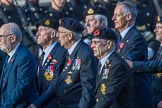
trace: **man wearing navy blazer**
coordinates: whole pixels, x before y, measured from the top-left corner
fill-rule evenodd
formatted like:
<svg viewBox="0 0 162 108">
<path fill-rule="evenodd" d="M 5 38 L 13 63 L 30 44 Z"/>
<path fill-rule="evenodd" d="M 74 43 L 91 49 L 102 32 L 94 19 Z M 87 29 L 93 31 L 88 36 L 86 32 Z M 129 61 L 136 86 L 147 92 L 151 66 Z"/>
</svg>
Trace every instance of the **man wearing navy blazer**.
<svg viewBox="0 0 162 108">
<path fill-rule="evenodd" d="M 36 87 L 33 82 L 34 80 L 34 76 L 36 73 L 36 61 L 33 56 L 25 46 L 21 43 L 22 39 L 22 34 L 17 24 L 13 23 L 7 23 L 3 25 L 2 25 L 0 29 L 0 49 L 7 53 L 8 55 L 6 58 L 6 59 L 2 72 L 0 84 L 0 107 L 5 108 L 23 108 L 28 106 L 36 97 L 37 96 Z"/>
<path fill-rule="evenodd" d="M 0 75 L 1 77 L 2 70 L 5 60 L 6 55 L 1 49 L 0 52 Z"/>
<path fill-rule="evenodd" d="M 42 108 L 51 108 L 53 107 L 58 108 L 58 106 L 56 96 L 52 95 L 49 94 L 52 92 L 54 92 L 54 89 L 52 91 L 50 88 L 51 85 L 54 88 L 56 87 L 56 83 L 58 79 L 60 73 L 63 68 L 64 63 L 65 61 L 66 53 L 66 49 L 61 46 L 60 45 L 57 40 L 58 40 L 58 37 L 56 37 L 59 24 L 57 20 L 48 18 L 44 18 L 46 19 L 42 19 L 37 22 L 36 26 L 38 29 L 38 31 L 36 35 L 37 37 L 37 44 L 38 44 L 43 48 L 43 52 L 46 54 L 44 56 L 41 64 L 39 63 L 37 74 L 36 82 L 37 84 L 37 88 L 39 93 L 39 97 L 34 101 L 32 105 L 29 106 L 29 108 L 35 108 L 33 107 Z"/>
<path fill-rule="evenodd" d="M 58 99 L 59 108 L 93 108 L 94 104 L 95 104 L 94 95 L 96 80 L 96 76 L 97 66 L 96 59 L 94 56 L 92 49 L 85 43 L 83 41 L 81 38 L 82 37 L 81 32 L 83 31 L 83 27 L 80 23 L 80 22 L 72 18 L 64 18 L 60 20 L 60 25 L 58 29 L 58 34 L 61 45 L 68 49 L 68 55 L 66 58 L 65 66 L 64 67 L 62 73 L 61 73 L 57 83 L 56 91 L 56 95 Z"/>
<path fill-rule="evenodd" d="M 147 60 L 147 55 L 148 53 L 147 48 L 147 44 L 144 38 L 136 28 L 135 25 L 135 21 L 137 16 L 137 12 L 134 6 L 129 2 L 118 2 L 116 6 L 114 11 L 114 15 L 112 19 L 114 21 L 115 27 L 120 33 L 121 37 L 120 44 L 118 50 L 119 55 L 123 58 L 126 59 L 134 61 L 143 60 Z M 134 107 L 137 108 L 150 108 L 151 106 L 152 101 L 151 90 L 151 76 L 150 74 L 146 74 L 133 72 L 134 86 Z"/>
</svg>

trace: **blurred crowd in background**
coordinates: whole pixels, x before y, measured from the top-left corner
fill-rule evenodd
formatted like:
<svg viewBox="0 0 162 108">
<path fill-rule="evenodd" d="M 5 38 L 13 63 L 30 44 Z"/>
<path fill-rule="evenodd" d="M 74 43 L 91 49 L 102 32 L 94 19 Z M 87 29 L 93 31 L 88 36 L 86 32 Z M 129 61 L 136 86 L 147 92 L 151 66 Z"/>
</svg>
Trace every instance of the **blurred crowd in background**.
<svg viewBox="0 0 162 108">
<path fill-rule="evenodd" d="M 40 19 L 47 17 L 58 19 L 58 20 L 63 17 L 70 17 L 74 18 L 78 20 L 85 26 L 86 26 L 84 22 L 84 11 L 89 8 L 92 7 L 102 7 L 107 9 L 108 26 L 111 28 L 114 28 L 114 25 L 112 19 L 114 9 L 115 5 L 118 1 L 125 1 L 123 0 L 63 0 L 61 1 L 57 0 L 53 0 L 45 2 L 45 1 L 41 2 L 38 0 L 25 0 L 23 4 L 21 0 L 1 0 L 0 9 L 0 26 L 5 23 L 10 22 L 14 22 L 20 26 L 24 36 L 23 41 L 26 46 L 31 50 L 36 57 L 38 56 L 38 51 L 36 50 L 38 46 L 37 46 L 35 37 L 36 31 L 35 23 Z M 128 0 L 126 1 L 131 1 L 135 4 L 138 11 L 138 14 L 136 24 L 137 27 L 142 33 L 145 37 L 148 43 L 149 51 L 149 59 L 151 59 L 158 48 L 159 47 L 155 47 L 160 43 L 156 42 L 153 30 L 155 27 L 155 17 L 158 15 L 162 16 L 162 1 L 160 0 Z M 86 32 L 83 32 L 85 38 L 87 37 Z"/>
</svg>

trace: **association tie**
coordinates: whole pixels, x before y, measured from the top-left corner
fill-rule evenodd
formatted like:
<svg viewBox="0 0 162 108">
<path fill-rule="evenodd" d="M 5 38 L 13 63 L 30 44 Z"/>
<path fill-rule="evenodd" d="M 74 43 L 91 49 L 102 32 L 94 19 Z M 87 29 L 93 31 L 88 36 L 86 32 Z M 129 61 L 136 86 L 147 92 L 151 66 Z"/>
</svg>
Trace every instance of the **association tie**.
<svg viewBox="0 0 162 108">
<path fill-rule="evenodd" d="M 160 62 L 162 59 L 162 46 L 160 46 L 157 53 L 156 57 L 156 61 Z"/>
<path fill-rule="evenodd" d="M 156 61 L 159 62 L 162 60 L 162 46 L 160 46 L 157 53 L 156 57 Z M 156 73 L 156 76 L 160 78 L 162 75 L 162 73 Z"/>
<path fill-rule="evenodd" d="M 97 76 L 97 80 L 98 80 L 101 74 L 100 72 L 102 64 L 101 63 L 100 61 L 98 64 Z"/>
<path fill-rule="evenodd" d="M 39 74 L 40 69 L 41 70 L 44 57 L 45 53 L 44 51 L 43 51 L 38 60 L 38 64 L 37 77 Z"/>
</svg>

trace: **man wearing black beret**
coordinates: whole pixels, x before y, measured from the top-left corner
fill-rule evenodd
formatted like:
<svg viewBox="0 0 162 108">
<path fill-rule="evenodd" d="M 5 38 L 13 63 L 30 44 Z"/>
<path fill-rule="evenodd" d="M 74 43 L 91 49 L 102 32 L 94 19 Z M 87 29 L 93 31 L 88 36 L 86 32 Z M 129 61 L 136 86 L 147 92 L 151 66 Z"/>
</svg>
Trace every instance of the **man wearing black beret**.
<svg viewBox="0 0 162 108">
<path fill-rule="evenodd" d="M 94 52 L 94 55 L 98 58 L 100 62 L 98 65 L 99 68 L 98 69 L 97 82 L 95 94 L 96 102 L 96 104 L 94 108 L 132 108 L 132 95 L 133 91 L 132 80 L 132 73 L 126 62 L 115 52 L 117 45 L 117 37 L 115 33 L 110 29 L 104 28 L 97 28 L 92 34 L 92 48 Z"/>
<path fill-rule="evenodd" d="M 60 43 L 60 44 L 68 50 L 68 53 L 66 59 L 65 65 L 57 83 L 57 86 L 56 95 L 58 99 L 59 108 L 93 108 L 93 107 L 95 103 L 94 96 L 96 76 L 97 64 L 96 59 L 94 56 L 92 49 L 86 44 L 85 44 L 81 38 L 82 37 L 81 33 L 83 29 L 82 25 L 77 20 L 70 18 L 64 18 L 60 20 L 60 25 L 58 29 L 58 35 Z"/>
<path fill-rule="evenodd" d="M 84 36 L 84 41 L 88 44 L 90 45 L 91 43 L 91 34 L 96 28 L 100 27 L 107 28 L 108 26 L 108 20 L 107 16 L 109 13 L 108 14 L 105 8 L 97 7 L 91 7 L 84 11 L 83 15 L 85 20 L 86 26 L 86 30 L 87 34 L 88 35 Z"/>
<path fill-rule="evenodd" d="M 59 24 L 57 20 L 46 18 L 46 19 L 42 19 L 37 22 L 36 26 L 38 29 L 38 31 L 36 35 L 37 37 L 37 44 L 39 44 L 43 49 L 42 55 L 40 57 L 38 62 L 37 75 L 36 80 L 37 88 L 39 95 L 39 97 L 27 108 L 50 108 L 54 107 L 58 108 L 57 99 L 56 101 L 56 96 L 50 94 L 55 90 L 57 80 L 60 73 L 64 64 L 65 59 L 66 55 L 66 49 L 60 46 L 61 45 L 57 42 L 58 38 L 56 37 L 57 31 Z"/>
</svg>

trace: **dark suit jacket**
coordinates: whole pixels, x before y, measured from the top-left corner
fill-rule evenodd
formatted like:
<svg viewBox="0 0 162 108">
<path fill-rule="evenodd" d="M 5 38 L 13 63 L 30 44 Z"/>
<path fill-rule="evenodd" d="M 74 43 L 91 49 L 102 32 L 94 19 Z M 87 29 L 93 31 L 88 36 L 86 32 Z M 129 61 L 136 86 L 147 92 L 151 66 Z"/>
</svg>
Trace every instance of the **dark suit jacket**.
<svg viewBox="0 0 162 108">
<path fill-rule="evenodd" d="M 96 77 L 97 66 L 96 59 L 92 51 L 88 45 L 81 40 L 75 48 L 74 50 L 67 60 L 63 70 L 59 78 L 56 89 L 57 89 L 56 91 L 57 99 L 58 97 L 59 108 L 93 108 L 95 100 L 94 99 L 94 94 L 96 82 L 95 83 Z"/>
<path fill-rule="evenodd" d="M 4 65 L 1 78 L 0 87 L 1 92 L 0 93 L 1 97 L 0 99 L 1 107 L 4 108 L 23 108 L 30 104 L 36 97 L 37 96 L 36 92 L 36 88 L 33 82 L 34 76 L 34 75 L 36 72 L 36 62 L 34 58 L 31 54 L 26 47 L 21 44 L 20 44 L 18 48 L 13 56 L 7 65 Z"/>
<path fill-rule="evenodd" d="M 162 73 L 162 61 L 158 62 L 154 60 L 150 60 L 152 61 L 134 61 L 132 62 L 133 68 L 134 71 L 141 72 L 157 73 L 159 72 Z"/>
<path fill-rule="evenodd" d="M 118 50 L 120 56 L 121 54 L 122 58 L 131 60 L 132 61 L 140 61 L 147 60 L 147 44 L 144 38 L 137 29 L 133 26 L 128 32 L 125 36 L 121 41 L 121 43 L 123 43 Z M 150 108 L 151 106 L 151 100 L 152 102 L 151 95 L 151 75 L 149 74 L 143 74 L 134 72 L 133 74 L 134 78 L 134 84 L 135 82 L 134 89 L 134 104 L 135 108 Z"/>
<path fill-rule="evenodd" d="M 39 107 L 45 106 L 47 108 L 58 107 L 57 103 L 56 96 L 49 94 L 52 92 L 54 92 L 54 89 L 56 85 L 55 85 L 57 81 L 59 75 L 61 71 L 62 71 L 66 56 L 66 49 L 62 48 L 58 42 L 55 47 L 54 47 L 50 53 L 51 58 L 50 60 L 48 56 L 46 60 L 45 59 L 45 63 L 44 63 L 42 68 L 39 72 L 39 76 L 37 77 L 38 81 L 37 79 L 38 90 L 40 95 L 38 99 L 34 101 L 34 103 L 37 107 L 41 108 Z M 47 80 L 45 76 L 45 72 L 51 67 L 49 66 L 54 66 L 54 70 L 52 71 L 53 75 L 51 76 L 55 76 L 50 80 Z M 49 87 L 50 85 L 51 83 L 51 85 L 53 89 L 53 90 Z M 53 64 L 54 60 L 58 63 L 55 64 L 54 62 Z"/>
<path fill-rule="evenodd" d="M 153 106 L 156 107 L 157 107 L 157 105 L 162 99 L 162 85 L 161 87 L 162 83 L 162 61 L 158 62 L 154 60 L 150 61 L 133 61 L 132 64 L 133 62 L 133 67 L 134 71 L 136 71 L 140 73 L 140 72 L 153 73 L 157 73 L 153 75 L 152 82 L 153 98 Z"/>
<path fill-rule="evenodd" d="M 132 104 L 133 94 L 133 86 L 132 73 L 127 64 L 119 55 L 114 52 L 115 53 L 112 53 L 104 65 L 103 69 L 102 67 L 102 72 L 97 81 L 96 92 L 96 104 L 94 108 L 132 108 L 133 102 Z"/>
<path fill-rule="evenodd" d="M 0 52 L 0 77 L 1 75 L 3 66 L 5 61 L 6 55 L 1 49 Z"/>
</svg>

